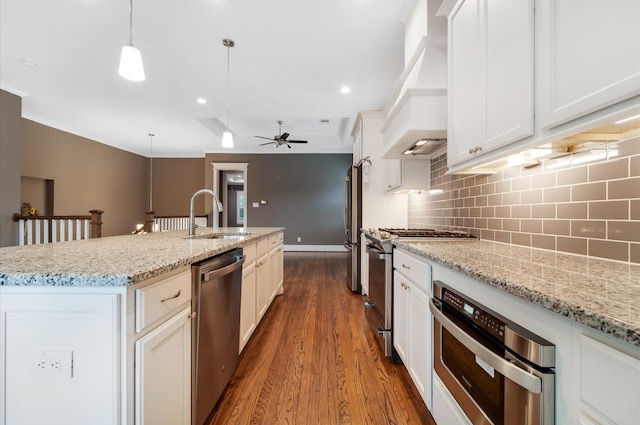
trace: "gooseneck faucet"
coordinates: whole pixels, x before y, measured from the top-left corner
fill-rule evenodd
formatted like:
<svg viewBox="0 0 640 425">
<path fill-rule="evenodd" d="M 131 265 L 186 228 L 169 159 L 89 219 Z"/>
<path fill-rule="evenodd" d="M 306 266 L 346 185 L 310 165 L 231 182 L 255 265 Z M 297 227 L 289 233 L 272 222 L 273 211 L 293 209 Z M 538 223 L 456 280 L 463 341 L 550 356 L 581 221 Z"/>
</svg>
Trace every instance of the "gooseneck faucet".
<svg viewBox="0 0 640 425">
<path fill-rule="evenodd" d="M 204 193 L 208 193 L 212 195 L 218 209 L 220 213 L 223 211 L 223 207 L 221 203 L 218 199 L 213 191 L 208 189 L 201 189 L 196 191 L 191 198 L 190 203 L 189 226 L 189 236 L 195 235 L 195 231 L 196 227 L 194 217 L 194 201 L 197 196 Z"/>
</svg>

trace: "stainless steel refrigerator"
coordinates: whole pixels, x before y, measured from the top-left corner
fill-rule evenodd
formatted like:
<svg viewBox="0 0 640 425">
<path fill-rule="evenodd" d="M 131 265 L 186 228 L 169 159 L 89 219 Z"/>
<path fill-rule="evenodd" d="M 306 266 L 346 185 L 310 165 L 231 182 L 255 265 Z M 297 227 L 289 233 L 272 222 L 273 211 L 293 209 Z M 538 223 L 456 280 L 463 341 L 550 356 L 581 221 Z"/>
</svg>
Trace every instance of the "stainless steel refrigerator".
<svg viewBox="0 0 640 425">
<path fill-rule="evenodd" d="M 350 251 L 348 266 L 348 272 L 347 287 L 354 292 L 360 293 L 362 289 L 361 282 L 361 270 L 360 241 L 362 222 L 362 165 L 353 165 L 348 169 L 344 184 L 344 226 L 346 239 L 343 246 Z"/>
</svg>

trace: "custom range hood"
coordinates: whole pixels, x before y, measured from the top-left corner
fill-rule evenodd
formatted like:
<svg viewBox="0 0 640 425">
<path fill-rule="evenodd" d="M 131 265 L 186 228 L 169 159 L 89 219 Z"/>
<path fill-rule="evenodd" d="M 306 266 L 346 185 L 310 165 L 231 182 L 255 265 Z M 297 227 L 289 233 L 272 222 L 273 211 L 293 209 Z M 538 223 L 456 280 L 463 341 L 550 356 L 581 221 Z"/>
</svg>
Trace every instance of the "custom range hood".
<svg viewBox="0 0 640 425">
<path fill-rule="evenodd" d="M 419 0 L 414 3 L 413 9 L 405 22 L 405 68 L 398 81 L 396 89 L 384 109 L 386 121 L 382 129 L 384 150 L 383 158 L 405 158 L 409 155 L 418 156 L 424 160 L 446 152 L 447 122 L 447 23 L 445 18 L 435 15 L 443 0 Z"/>
</svg>

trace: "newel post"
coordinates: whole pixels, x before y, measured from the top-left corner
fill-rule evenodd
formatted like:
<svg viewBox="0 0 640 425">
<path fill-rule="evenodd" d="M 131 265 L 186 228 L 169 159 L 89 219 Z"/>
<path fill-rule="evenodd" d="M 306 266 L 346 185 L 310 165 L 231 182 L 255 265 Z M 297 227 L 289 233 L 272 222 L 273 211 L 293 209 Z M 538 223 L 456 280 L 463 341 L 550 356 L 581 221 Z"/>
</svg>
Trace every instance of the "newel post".
<svg viewBox="0 0 640 425">
<path fill-rule="evenodd" d="M 102 210 L 90 210 L 91 216 L 91 223 L 90 238 L 101 238 L 102 214 L 105 212 Z"/>
<path fill-rule="evenodd" d="M 149 233 L 153 232 L 154 225 L 155 219 L 154 214 L 156 213 L 153 211 L 147 211 L 146 214 L 145 228 L 145 232 Z"/>
</svg>

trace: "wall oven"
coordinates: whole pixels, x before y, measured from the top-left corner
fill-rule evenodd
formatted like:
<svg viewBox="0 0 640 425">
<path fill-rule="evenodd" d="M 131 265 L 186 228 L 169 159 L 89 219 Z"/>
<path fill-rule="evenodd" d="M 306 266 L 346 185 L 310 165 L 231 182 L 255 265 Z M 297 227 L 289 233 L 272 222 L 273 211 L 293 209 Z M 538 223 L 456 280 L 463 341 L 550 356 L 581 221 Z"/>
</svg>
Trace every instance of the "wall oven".
<svg viewBox="0 0 640 425">
<path fill-rule="evenodd" d="M 433 297 L 430 308 L 434 316 L 434 368 L 437 375 L 473 424 L 517 425 L 554 424 L 555 346 L 549 342 L 486 308 L 438 280 L 433 282 Z"/>
</svg>

